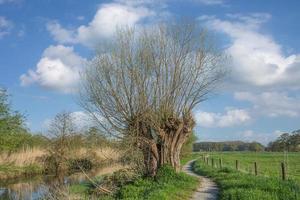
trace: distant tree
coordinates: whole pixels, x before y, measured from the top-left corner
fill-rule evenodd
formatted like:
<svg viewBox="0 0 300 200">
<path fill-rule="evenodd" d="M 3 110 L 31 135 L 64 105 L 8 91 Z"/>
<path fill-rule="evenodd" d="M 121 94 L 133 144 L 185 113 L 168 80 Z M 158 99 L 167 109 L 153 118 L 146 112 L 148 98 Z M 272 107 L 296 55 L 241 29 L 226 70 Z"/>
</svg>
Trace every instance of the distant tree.
<svg viewBox="0 0 300 200">
<path fill-rule="evenodd" d="M 284 133 L 277 138 L 276 140 L 269 143 L 268 146 L 267 150 L 270 151 L 300 151 L 300 130 L 296 130 L 298 131 L 294 131 L 290 134 L 288 133 Z"/>
<path fill-rule="evenodd" d="M 249 151 L 256 151 L 254 152 L 264 151 L 265 147 L 261 144 L 257 142 L 253 142 L 249 144 Z"/>
<path fill-rule="evenodd" d="M 52 165 L 51 168 L 53 170 L 57 173 L 64 170 L 67 166 L 66 161 L 67 163 L 67 157 L 71 147 L 72 141 L 70 138 L 75 135 L 75 126 L 72 118 L 69 112 L 67 112 L 63 111 L 63 112 L 58 113 L 51 122 L 49 126 L 48 134 L 50 139 L 50 144 L 48 149 L 49 153 L 49 161 L 48 163 Z"/>
<path fill-rule="evenodd" d="M 196 142 L 197 138 L 194 132 L 193 132 L 191 136 L 186 140 L 182 147 L 180 155 L 182 156 L 186 156 L 193 152 L 193 144 Z"/>
<path fill-rule="evenodd" d="M 194 143 L 194 151 L 264 151 L 265 147 L 261 144 L 257 142 L 247 143 L 249 142 L 235 141 L 225 141 L 223 142 L 202 142 Z"/>
<path fill-rule="evenodd" d="M 31 136 L 28 132 L 28 131 L 25 125 L 25 117 L 21 114 L 19 112 L 11 110 L 11 105 L 9 101 L 9 96 L 6 90 L 2 88 L 0 88 L 0 150 L 12 151 L 22 147 L 22 146 L 26 145 Z"/>
</svg>

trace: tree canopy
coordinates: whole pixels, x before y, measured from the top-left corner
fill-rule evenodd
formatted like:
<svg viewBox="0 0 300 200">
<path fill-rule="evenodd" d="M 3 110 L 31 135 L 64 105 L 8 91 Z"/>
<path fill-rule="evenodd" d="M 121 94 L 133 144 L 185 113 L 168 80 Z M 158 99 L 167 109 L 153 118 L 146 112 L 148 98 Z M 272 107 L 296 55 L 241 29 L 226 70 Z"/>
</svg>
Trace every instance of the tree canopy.
<svg viewBox="0 0 300 200">
<path fill-rule="evenodd" d="M 184 24 L 163 24 L 139 30 L 125 29 L 118 30 L 114 39 L 108 46 L 95 57 L 83 75 L 83 86 L 81 90 L 82 106 L 96 117 L 103 130 L 119 138 L 132 138 L 134 146 L 138 147 L 143 153 L 147 173 L 155 175 L 158 167 L 167 163 L 179 170 L 179 156 L 182 145 L 191 134 L 195 123 L 191 112 L 200 102 L 204 101 L 224 75 L 224 70 L 221 66 L 224 56 L 217 51 L 214 44 L 205 30 L 201 30 L 193 22 Z"/>
</svg>

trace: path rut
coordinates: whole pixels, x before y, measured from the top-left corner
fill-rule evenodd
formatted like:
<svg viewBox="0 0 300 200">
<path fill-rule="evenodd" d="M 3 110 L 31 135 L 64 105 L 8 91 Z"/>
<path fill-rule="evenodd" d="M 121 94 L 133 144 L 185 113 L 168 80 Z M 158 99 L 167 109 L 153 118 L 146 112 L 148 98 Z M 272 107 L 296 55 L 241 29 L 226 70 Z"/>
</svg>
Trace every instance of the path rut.
<svg viewBox="0 0 300 200">
<path fill-rule="evenodd" d="M 191 199 L 192 200 L 217 200 L 219 190 L 215 182 L 214 182 L 210 179 L 204 176 L 199 175 L 193 172 L 192 169 L 192 163 L 196 161 L 194 160 L 192 160 L 182 167 L 183 171 L 188 174 L 199 178 L 201 181 L 200 185 L 199 186 Z"/>
</svg>

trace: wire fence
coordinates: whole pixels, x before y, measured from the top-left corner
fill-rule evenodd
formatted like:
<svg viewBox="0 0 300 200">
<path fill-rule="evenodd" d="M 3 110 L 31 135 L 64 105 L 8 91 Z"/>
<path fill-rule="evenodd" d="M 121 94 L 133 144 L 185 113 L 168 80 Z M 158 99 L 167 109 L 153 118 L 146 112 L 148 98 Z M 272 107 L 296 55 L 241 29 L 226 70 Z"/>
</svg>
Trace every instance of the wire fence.
<svg viewBox="0 0 300 200">
<path fill-rule="evenodd" d="M 288 157 L 288 153 L 285 153 L 284 157 L 281 161 L 271 162 L 267 160 L 263 162 L 253 160 L 249 160 L 245 161 L 245 158 L 241 159 L 234 158 L 234 159 L 227 159 L 217 154 L 216 155 L 207 153 L 205 154 L 201 154 L 200 159 L 207 165 L 211 167 L 221 169 L 226 167 L 235 170 L 245 173 L 251 174 L 257 176 L 274 177 L 278 177 L 283 180 L 295 179 L 295 177 L 300 178 L 298 172 L 300 172 L 300 166 L 293 166 L 293 171 L 288 169 L 290 168 L 289 163 Z"/>
</svg>

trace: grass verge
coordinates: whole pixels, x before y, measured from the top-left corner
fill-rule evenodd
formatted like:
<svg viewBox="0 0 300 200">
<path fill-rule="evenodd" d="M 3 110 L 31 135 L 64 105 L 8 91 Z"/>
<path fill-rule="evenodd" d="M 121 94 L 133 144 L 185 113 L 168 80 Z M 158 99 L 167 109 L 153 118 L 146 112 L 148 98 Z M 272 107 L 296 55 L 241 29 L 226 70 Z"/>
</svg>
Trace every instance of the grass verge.
<svg viewBox="0 0 300 200">
<path fill-rule="evenodd" d="M 288 200 L 300 200 L 300 189 L 299 185 L 295 182 L 290 180 L 288 181 L 283 181 L 276 178 L 258 177 L 248 174 L 243 173 L 227 168 L 220 169 L 212 168 L 204 164 L 201 160 L 197 160 L 193 165 L 194 172 L 203 175 L 209 176 L 216 181 L 220 188 L 219 199 L 222 200 Z"/>
<path fill-rule="evenodd" d="M 3 164 L 5 165 L 0 165 L 0 180 L 4 180 L 16 178 L 21 177 L 25 177 L 43 173 L 43 169 L 41 166 L 34 164 L 27 165 L 23 166 L 17 166 L 10 164 Z"/>
<path fill-rule="evenodd" d="M 188 200 L 197 188 L 199 183 L 199 179 L 190 176 L 183 173 L 176 173 L 173 168 L 169 166 L 165 166 L 160 168 L 156 177 L 154 178 L 146 177 L 141 177 L 137 178 L 129 183 L 128 182 L 120 185 L 118 190 L 113 194 L 109 196 L 102 196 L 101 199 L 116 199 L 145 200 L 143 199 L 152 200 L 158 200 L 156 199 L 165 200 Z M 89 194 L 92 189 L 93 186 L 86 183 L 82 183 L 78 185 L 74 185 L 70 186 L 70 192 L 74 194 L 81 195 L 81 197 L 88 197 L 85 195 Z M 92 196 L 94 194 L 90 194 Z"/>
<path fill-rule="evenodd" d="M 193 193 L 196 189 L 198 185 L 198 179 L 190 176 L 183 173 L 176 173 L 172 168 L 168 166 L 163 166 L 165 167 L 160 168 L 156 177 L 152 178 L 138 179 L 133 183 L 122 187 L 118 194 L 118 198 L 123 199 L 142 199 L 155 200 L 160 199 L 171 200 L 183 200 L 188 199 Z"/>
</svg>

